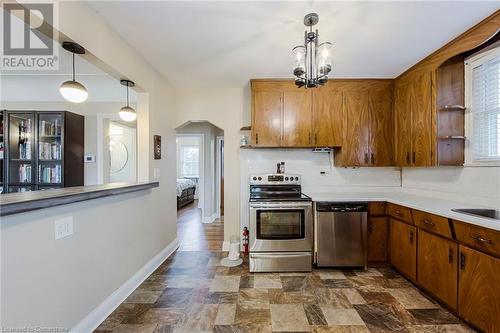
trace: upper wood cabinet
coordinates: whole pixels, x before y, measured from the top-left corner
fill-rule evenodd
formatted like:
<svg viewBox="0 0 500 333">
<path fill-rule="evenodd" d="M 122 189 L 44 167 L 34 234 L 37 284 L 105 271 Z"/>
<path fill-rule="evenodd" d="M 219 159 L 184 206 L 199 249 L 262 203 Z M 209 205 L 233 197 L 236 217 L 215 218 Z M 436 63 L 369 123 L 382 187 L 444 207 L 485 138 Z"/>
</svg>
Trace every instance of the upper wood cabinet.
<svg viewBox="0 0 500 333">
<path fill-rule="evenodd" d="M 312 105 L 312 92 L 309 90 L 293 87 L 293 90 L 283 90 L 283 127 L 282 146 L 289 147 L 306 147 L 312 145 L 312 117 L 311 113 Z"/>
<path fill-rule="evenodd" d="M 311 90 L 301 89 L 297 88 L 291 80 L 252 80 L 251 84 L 252 88 L 252 141 L 253 145 L 264 147 L 308 147 L 312 145 L 312 94 Z"/>
<path fill-rule="evenodd" d="M 334 83 L 330 81 L 325 86 L 314 89 L 312 95 L 313 101 L 313 142 L 314 146 L 323 147 L 338 147 L 342 145 L 343 131 L 343 92 Z"/>
<path fill-rule="evenodd" d="M 394 130 L 395 134 L 395 155 L 397 166 L 430 166 L 432 161 L 433 151 L 431 141 L 432 124 L 431 119 L 432 91 L 432 76 L 430 72 L 425 72 L 405 79 L 396 81 L 395 86 L 395 97 L 394 108 L 395 126 Z"/>
<path fill-rule="evenodd" d="M 393 165 L 393 155 L 392 144 L 393 140 L 392 123 L 392 96 L 393 84 L 392 80 L 339 80 L 338 84 L 342 87 L 343 95 L 343 145 L 336 155 L 336 164 L 340 166 L 388 166 Z"/>
<path fill-rule="evenodd" d="M 470 322 L 485 332 L 496 333 L 500 333 L 500 259 L 495 258 L 467 247 L 460 245 L 459 250 L 460 254 L 458 292 L 458 307 L 460 315 L 466 320 Z"/>
<path fill-rule="evenodd" d="M 278 91 L 253 90 L 253 116 L 254 120 L 252 126 L 254 144 L 265 146 L 275 147 L 280 146 L 281 138 L 282 97 L 282 93 Z M 256 118 L 259 121 L 255 121 Z"/>
</svg>

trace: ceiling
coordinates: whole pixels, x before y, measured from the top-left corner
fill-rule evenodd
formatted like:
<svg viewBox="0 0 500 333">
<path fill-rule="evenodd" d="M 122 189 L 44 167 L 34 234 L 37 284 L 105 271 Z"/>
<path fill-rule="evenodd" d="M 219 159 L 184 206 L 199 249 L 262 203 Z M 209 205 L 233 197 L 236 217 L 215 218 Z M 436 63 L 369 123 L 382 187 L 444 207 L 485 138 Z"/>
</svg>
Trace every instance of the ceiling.
<svg viewBox="0 0 500 333">
<path fill-rule="evenodd" d="M 321 16 L 318 26 L 321 41 L 331 41 L 334 45 L 333 58 L 334 64 L 333 77 L 344 78 L 390 78 L 395 77 L 427 55 L 472 26 L 500 7 L 499 2 L 463 1 L 446 2 L 440 1 L 425 1 L 411 2 L 405 1 L 377 2 L 341 1 L 337 2 L 235 1 L 98 1 L 88 3 L 115 30 L 175 86 L 215 87 L 242 87 L 252 78 L 291 78 L 292 47 L 303 42 L 303 16 L 313 10 Z"/>
</svg>

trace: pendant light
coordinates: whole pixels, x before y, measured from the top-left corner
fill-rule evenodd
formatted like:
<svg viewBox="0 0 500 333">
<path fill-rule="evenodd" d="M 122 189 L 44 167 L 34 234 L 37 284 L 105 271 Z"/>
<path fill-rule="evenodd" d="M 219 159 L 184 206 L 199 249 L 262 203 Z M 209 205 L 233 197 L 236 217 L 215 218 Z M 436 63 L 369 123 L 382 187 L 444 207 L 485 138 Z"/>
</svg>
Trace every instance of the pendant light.
<svg viewBox="0 0 500 333">
<path fill-rule="evenodd" d="M 81 46 L 73 42 L 66 42 L 68 41 L 62 43 L 62 47 L 66 50 L 72 53 L 72 80 L 62 83 L 59 89 L 62 96 L 67 100 L 73 103 L 80 103 L 85 101 L 88 97 L 88 93 L 85 87 L 80 83 L 75 80 L 75 54 L 85 54 L 85 49 Z"/>
<path fill-rule="evenodd" d="M 332 44 L 328 42 L 319 43 L 318 30 L 313 31 L 313 27 L 319 22 L 319 16 L 315 13 L 310 13 L 304 17 L 304 24 L 307 28 L 304 34 L 304 44 L 294 47 L 292 51 L 295 59 L 293 71 L 295 77 L 295 83 L 298 87 L 313 88 L 326 84 L 328 80 L 328 75 L 332 68 L 332 63 L 330 53 Z"/>
<path fill-rule="evenodd" d="M 126 89 L 127 93 L 127 105 L 121 108 L 119 112 L 119 115 L 122 120 L 129 122 L 136 120 L 137 115 L 135 110 L 131 107 L 129 105 L 129 87 L 134 87 L 135 83 L 132 81 L 124 79 L 123 79 L 119 82 L 123 85 L 127 87 Z"/>
</svg>

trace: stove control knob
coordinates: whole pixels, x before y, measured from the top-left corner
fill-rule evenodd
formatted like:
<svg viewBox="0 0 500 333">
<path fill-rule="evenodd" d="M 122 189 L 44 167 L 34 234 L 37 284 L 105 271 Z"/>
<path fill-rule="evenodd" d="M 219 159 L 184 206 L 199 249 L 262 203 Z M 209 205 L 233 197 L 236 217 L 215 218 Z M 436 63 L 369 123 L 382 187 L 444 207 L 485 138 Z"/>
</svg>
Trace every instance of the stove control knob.
<svg viewBox="0 0 500 333">
<path fill-rule="evenodd" d="M 256 181 L 257 179 L 257 177 L 253 177 L 253 180 Z"/>
<path fill-rule="evenodd" d="M 285 177 L 285 181 L 288 181 L 289 179 L 289 177 Z"/>
<path fill-rule="evenodd" d="M 262 177 L 258 177 L 258 180 L 261 181 L 262 179 Z"/>
<path fill-rule="evenodd" d="M 295 177 L 295 180 L 298 181 L 299 179 L 299 177 Z"/>
</svg>

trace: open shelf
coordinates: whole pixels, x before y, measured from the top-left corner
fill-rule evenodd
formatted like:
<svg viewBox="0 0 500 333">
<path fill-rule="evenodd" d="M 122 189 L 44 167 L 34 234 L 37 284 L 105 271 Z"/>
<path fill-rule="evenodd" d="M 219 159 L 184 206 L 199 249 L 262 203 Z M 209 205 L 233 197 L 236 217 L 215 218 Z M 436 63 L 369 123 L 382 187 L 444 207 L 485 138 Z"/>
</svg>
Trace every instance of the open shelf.
<svg viewBox="0 0 500 333">
<path fill-rule="evenodd" d="M 240 131 L 251 131 L 252 127 L 251 129 L 251 126 L 244 126 L 240 128 Z"/>
<path fill-rule="evenodd" d="M 461 105 L 445 105 L 440 108 L 439 107 L 439 111 L 462 111 L 466 110 L 466 107 Z"/>
<path fill-rule="evenodd" d="M 453 136 L 452 135 L 448 136 L 438 137 L 439 140 L 464 140 L 467 138 L 464 136 Z"/>
</svg>

